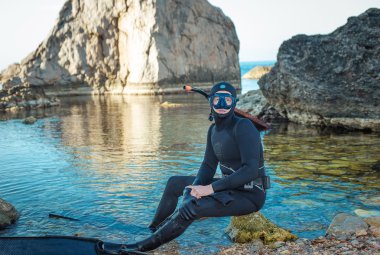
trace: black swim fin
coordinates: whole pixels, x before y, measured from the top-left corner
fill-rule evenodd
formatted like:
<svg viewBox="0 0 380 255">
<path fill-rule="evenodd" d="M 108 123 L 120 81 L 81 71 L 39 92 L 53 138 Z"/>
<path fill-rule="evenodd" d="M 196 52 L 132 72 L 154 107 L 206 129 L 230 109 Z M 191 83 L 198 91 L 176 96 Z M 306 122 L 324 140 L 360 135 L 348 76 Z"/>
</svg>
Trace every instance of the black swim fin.
<svg viewBox="0 0 380 255">
<path fill-rule="evenodd" d="M 38 237 L 0 237 L 0 255 L 26 255 L 24 254 L 33 255 L 146 255 L 148 254 L 138 251 L 126 250 L 122 244 L 105 243 L 99 239 L 68 236 L 42 236 Z"/>
</svg>

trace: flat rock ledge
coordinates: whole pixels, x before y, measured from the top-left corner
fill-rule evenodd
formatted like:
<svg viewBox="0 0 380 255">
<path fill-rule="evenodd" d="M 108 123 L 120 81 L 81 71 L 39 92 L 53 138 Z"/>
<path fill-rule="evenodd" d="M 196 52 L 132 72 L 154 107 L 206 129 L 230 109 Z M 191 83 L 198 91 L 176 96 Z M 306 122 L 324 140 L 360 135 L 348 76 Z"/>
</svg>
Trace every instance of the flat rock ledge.
<svg viewBox="0 0 380 255">
<path fill-rule="evenodd" d="M 12 205 L 8 202 L 0 198 L 0 230 L 5 228 L 15 223 L 19 217 L 19 214 L 13 205 Z"/>
<path fill-rule="evenodd" d="M 16 86 L 6 90 L 0 91 L 0 111 L 13 111 L 23 109 L 30 109 L 50 107 L 59 105 L 60 102 L 58 98 L 54 97 L 50 97 L 46 95 L 42 87 L 26 86 Z"/>
</svg>

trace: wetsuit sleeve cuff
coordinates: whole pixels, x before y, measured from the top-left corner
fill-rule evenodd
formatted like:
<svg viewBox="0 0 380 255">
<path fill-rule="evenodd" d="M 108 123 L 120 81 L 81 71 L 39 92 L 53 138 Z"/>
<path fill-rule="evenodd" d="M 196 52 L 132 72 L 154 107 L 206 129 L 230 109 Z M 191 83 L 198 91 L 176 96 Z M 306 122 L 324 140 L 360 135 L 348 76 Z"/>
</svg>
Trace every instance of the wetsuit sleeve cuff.
<svg viewBox="0 0 380 255">
<path fill-rule="evenodd" d="M 211 184 L 213 191 L 216 192 L 222 191 L 224 189 L 223 185 L 224 187 L 223 183 L 219 182 L 221 181 L 219 180 L 217 181 L 216 181 L 212 183 Z"/>
</svg>

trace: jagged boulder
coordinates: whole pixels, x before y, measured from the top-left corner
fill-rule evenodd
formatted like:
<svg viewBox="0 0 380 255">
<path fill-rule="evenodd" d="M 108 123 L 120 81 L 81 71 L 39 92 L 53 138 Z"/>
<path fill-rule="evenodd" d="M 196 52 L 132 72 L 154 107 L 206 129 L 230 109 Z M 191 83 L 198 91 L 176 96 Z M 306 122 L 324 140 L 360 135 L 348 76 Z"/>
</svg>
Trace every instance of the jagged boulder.
<svg viewBox="0 0 380 255">
<path fill-rule="evenodd" d="M 264 217 L 260 212 L 259 212 L 241 216 L 233 216 L 229 225 L 226 232 L 233 241 L 239 243 L 243 243 L 252 242 L 256 240 L 260 240 L 265 244 L 273 243 L 279 241 L 286 241 L 293 240 L 297 239 L 297 236 L 277 226 Z"/>
<path fill-rule="evenodd" d="M 19 213 L 17 211 L 14 206 L 4 200 L 0 198 L 0 229 L 2 229 L 16 222 L 16 221 L 19 217 Z"/>
<path fill-rule="evenodd" d="M 184 83 L 200 83 L 209 87 L 210 83 L 225 80 L 240 86 L 240 68 L 238 60 L 239 43 L 233 22 L 219 9 L 213 6 L 205 0 L 184 1 L 168 0 L 101 0 L 97 1 L 67 0 L 60 12 L 58 20 L 47 39 L 40 44 L 38 48 L 18 64 L 13 65 L 0 74 L 0 82 L 5 90 L 15 86 L 33 85 L 43 87 L 47 95 L 55 94 L 112 93 L 162 93 L 180 91 Z"/>
<path fill-rule="evenodd" d="M 264 95 L 270 104 L 292 121 L 307 124 L 333 126 L 340 126 L 357 129 L 370 129 L 380 132 L 380 9 L 372 8 L 358 16 L 349 18 L 345 25 L 326 35 L 316 35 L 312 36 L 298 35 L 284 42 L 280 47 L 274 68 L 260 79 L 258 83 Z"/>
<path fill-rule="evenodd" d="M 255 116 L 266 122 L 272 123 L 274 122 L 278 123 L 283 122 L 287 122 L 288 119 L 279 113 L 274 107 L 270 105 L 267 99 L 265 98 L 260 90 L 251 90 L 244 94 L 238 96 L 239 102 L 238 100 L 237 106 L 238 108 Z"/>
</svg>

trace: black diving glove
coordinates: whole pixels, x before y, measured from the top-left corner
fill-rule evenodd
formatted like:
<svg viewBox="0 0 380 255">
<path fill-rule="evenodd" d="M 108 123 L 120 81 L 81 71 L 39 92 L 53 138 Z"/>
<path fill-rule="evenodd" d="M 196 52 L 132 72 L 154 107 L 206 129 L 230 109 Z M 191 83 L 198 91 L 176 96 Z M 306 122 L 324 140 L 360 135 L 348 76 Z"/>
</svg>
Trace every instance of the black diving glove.
<svg viewBox="0 0 380 255">
<path fill-rule="evenodd" d="M 185 188 L 183 195 L 183 199 L 182 204 L 179 209 L 179 213 L 182 218 L 186 220 L 194 220 L 196 217 L 195 206 L 197 206 L 197 198 L 193 196 L 190 194 L 191 190 L 191 188 Z"/>
</svg>

